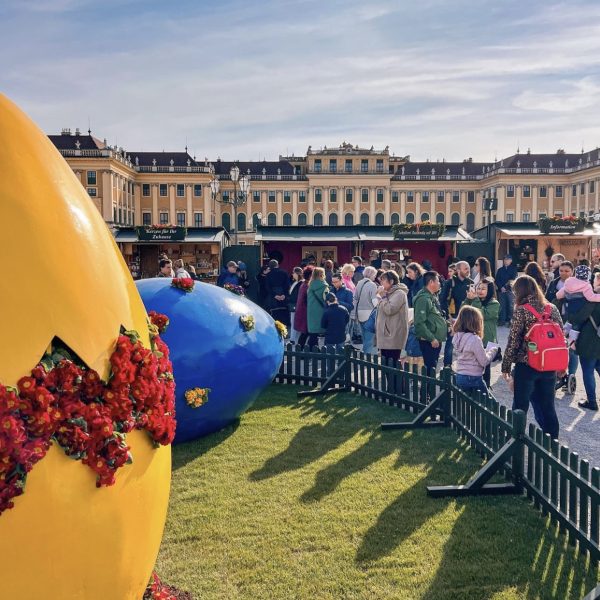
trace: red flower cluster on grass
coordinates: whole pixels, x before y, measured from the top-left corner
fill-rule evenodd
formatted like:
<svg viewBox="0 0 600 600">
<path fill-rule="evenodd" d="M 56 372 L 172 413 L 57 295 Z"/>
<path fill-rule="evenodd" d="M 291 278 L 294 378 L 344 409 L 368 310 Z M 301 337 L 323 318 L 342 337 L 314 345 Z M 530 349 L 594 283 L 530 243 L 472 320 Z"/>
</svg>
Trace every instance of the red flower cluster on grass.
<svg viewBox="0 0 600 600">
<path fill-rule="evenodd" d="M 178 288 L 187 293 L 191 292 L 193 290 L 195 282 L 192 278 L 173 278 L 171 283 L 172 287 Z"/>
<path fill-rule="evenodd" d="M 192 600 L 192 596 L 189 592 L 185 592 L 173 587 L 162 583 L 156 573 L 157 572 L 153 572 L 152 577 L 145 592 L 142 600 Z"/>
<path fill-rule="evenodd" d="M 69 457 L 80 460 L 97 474 L 97 487 L 114 484 L 116 471 L 131 460 L 126 434 L 134 429 L 147 431 L 156 445 L 170 445 L 175 433 L 175 385 L 167 346 L 157 335 L 151 337 L 152 349 L 144 348 L 136 332 L 126 332 L 118 337 L 115 351 L 110 358 L 111 374 L 108 383 L 104 383 L 96 372 L 74 362 L 65 350 L 55 349 L 44 357 L 28 376 L 20 379 L 16 389 L 0 385 L 0 513 L 13 506 L 13 499 L 23 493 L 27 475 L 48 450 L 52 441 L 58 443 Z"/>
</svg>

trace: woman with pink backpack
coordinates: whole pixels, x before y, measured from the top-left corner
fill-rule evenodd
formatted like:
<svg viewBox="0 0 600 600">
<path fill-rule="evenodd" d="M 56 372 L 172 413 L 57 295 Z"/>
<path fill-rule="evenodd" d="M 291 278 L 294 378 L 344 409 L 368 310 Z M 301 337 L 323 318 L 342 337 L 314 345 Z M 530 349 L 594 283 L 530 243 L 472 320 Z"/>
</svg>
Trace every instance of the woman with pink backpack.
<svg viewBox="0 0 600 600">
<path fill-rule="evenodd" d="M 559 424 L 554 404 L 555 400 L 555 385 L 557 374 L 566 370 L 568 362 L 568 351 L 566 341 L 562 330 L 563 324 L 558 308 L 547 302 L 540 288 L 533 278 L 527 275 L 521 275 L 514 282 L 515 308 L 507 345 L 502 364 L 502 375 L 512 385 L 514 394 L 513 410 L 519 409 L 527 413 L 530 402 L 533 408 L 536 420 L 541 429 L 554 439 L 558 438 Z M 511 369 L 514 362 L 514 370 L 511 376 Z"/>
</svg>

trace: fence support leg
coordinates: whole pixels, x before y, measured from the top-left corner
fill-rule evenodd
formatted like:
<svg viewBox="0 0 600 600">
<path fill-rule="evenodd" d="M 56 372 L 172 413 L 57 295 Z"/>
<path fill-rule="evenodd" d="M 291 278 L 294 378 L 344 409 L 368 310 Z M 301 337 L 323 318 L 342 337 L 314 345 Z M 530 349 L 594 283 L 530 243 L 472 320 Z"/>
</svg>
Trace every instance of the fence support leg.
<svg viewBox="0 0 600 600">
<path fill-rule="evenodd" d="M 464 485 L 446 486 L 427 486 L 427 494 L 432 497 L 451 497 L 484 495 L 517 494 L 522 493 L 523 461 L 525 424 L 526 416 L 524 412 L 518 410 L 513 413 L 513 430 L 511 439 Z M 487 483 L 506 463 L 512 456 L 512 482 L 493 484 Z"/>
<path fill-rule="evenodd" d="M 448 424 L 448 416 L 450 411 L 449 402 L 450 377 L 451 375 L 449 370 L 445 369 L 441 372 L 441 379 L 443 385 L 440 391 L 433 399 L 411 422 L 381 423 L 381 430 L 408 430 L 418 428 L 425 428 L 445 426 Z M 436 415 L 440 417 L 440 420 L 427 420 Z M 427 382 L 422 385 L 429 386 Z"/>
<path fill-rule="evenodd" d="M 350 368 L 349 351 L 344 348 L 344 359 L 335 370 L 320 387 L 315 390 L 308 390 L 297 392 L 297 397 L 313 396 L 318 395 L 323 395 L 332 391 L 339 392 L 350 391 Z M 334 387 L 339 381 L 342 385 L 338 387 Z"/>
</svg>

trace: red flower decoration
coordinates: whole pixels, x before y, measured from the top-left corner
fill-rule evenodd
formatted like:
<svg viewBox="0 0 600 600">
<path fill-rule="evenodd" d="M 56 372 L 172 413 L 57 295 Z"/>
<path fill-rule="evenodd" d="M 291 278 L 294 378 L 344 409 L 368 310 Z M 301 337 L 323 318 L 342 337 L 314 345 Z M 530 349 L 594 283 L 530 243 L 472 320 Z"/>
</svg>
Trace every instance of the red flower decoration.
<svg viewBox="0 0 600 600">
<path fill-rule="evenodd" d="M 187 293 L 191 292 L 193 290 L 195 282 L 192 278 L 173 278 L 171 285 L 176 288 L 180 289 Z"/>
<path fill-rule="evenodd" d="M 175 435 L 175 388 L 168 348 L 158 336 L 151 337 L 152 349 L 144 348 L 136 332 L 127 332 L 118 338 L 116 348 L 110 359 L 111 377 L 105 384 L 96 372 L 74 362 L 65 350 L 55 349 L 32 370 L 31 376 L 20 378 L 15 389 L 0 385 L 0 513 L 13 506 L 13 499 L 23 493 L 27 474 L 48 450 L 52 441 L 60 445 L 68 456 L 80 460 L 97 474 L 97 487 L 114 484 L 117 470 L 132 460 L 126 441 L 126 434 L 134 429 L 146 430 L 157 446 L 170 444 Z"/>
<path fill-rule="evenodd" d="M 150 319 L 151 323 L 157 327 L 160 334 L 165 332 L 169 324 L 169 319 L 166 315 L 158 313 L 155 311 L 149 311 L 148 315 Z"/>
</svg>

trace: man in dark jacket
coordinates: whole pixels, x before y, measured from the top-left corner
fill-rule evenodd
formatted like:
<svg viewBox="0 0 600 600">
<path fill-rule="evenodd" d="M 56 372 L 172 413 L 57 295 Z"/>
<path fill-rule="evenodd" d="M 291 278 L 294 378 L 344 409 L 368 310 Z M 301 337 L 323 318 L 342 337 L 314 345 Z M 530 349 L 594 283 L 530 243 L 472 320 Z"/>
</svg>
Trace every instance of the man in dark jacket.
<svg viewBox="0 0 600 600">
<path fill-rule="evenodd" d="M 341 273 L 336 273 L 332 275 L 332 279 L 333 293 L 336 295 L 339 305 L 347 309 L 349 313 L 353 310 L 353 295 L 351 291 L 346 288 L 343 282 Z"/>
<path fill-rule="evenodd" d="M 503 325 L 510 322 L 512 318 L 514 306 L 514 297 L 509 287 L 509 282 L 513 281 L 517 278 L 518 274 L 517 268 L 512 264 L 513 259 L 510 254 L 506 254 L 503 259 L 503 266 L 498 269 L 496 273 L 496 283 L 500 307 L 499 320 L 498 325 Z"/>
<path fill-rule="evenodd" d="M 321 326 L 325 331 L 325 345 L 342 351 L 346 337 L 346 330 L 349 320 L 349 311 L 344 307 L 339 305 L 335 294 L 329 291 L 324 298 L 328 307 L 324 310 L 321 322 Z"/>
<path fill-rule="evenodd" d="M 546 291 L 546 299 L 550 302 L 555 304 L 560 307 L 559 302 L 561 301 L 556 302 L 556 295 L 559 290 L 562 289 L 567 278 L 572 276 L 574 271 L 573 264 L 569 261 L 563 261 L 558 269 L 559 275 L 550 282 Z"/>
<path fill-rule="evenodd" d="M 238 272 L 238 264 L 234 261 L 228 261 L 226 268 L 222 269 L 217 281 L 217 286 L 223 287 L 227 284 L 233 285 L 237 286 L 240 285 L 240 278 Z"/>
<path fill-rule="evenodd" d="M 288 302 L 289 290 L 289 276 L 284 270 L 280 268 L 277 260 L 271 260 L 269 263 L 269 272 L 266 277 L 267 305 L 273 318 L 281 322 L 289 328 L 290 322 Z"/>
<path fill-rule="evenodd" d="M 470 286 L 474 285 L 473 281 L 470 277 L 470 267 L 468 262 L 464 261 L 459 261 L 456 265 L 456 274 L 451 278 L 445 281 L 440 294 L 440 303 L 441 309 L 446 315 L 449 318 L 455 319 L 461 307 L 467 296 Z M 451 366 L 453 349 L 452 336 L 448 335 L 444 349 L 444 366 Z"/>
<path fill-rule="evenodd" d="M 363 274 L 365 267 L 363 264 L 363 259 L 359 256 L 354 256 L 352 259 L 352 263 L 355 268 L 355 271 L 353 277 L 353 281 L 355 285 L 364 277 Z"/>
</svg>

